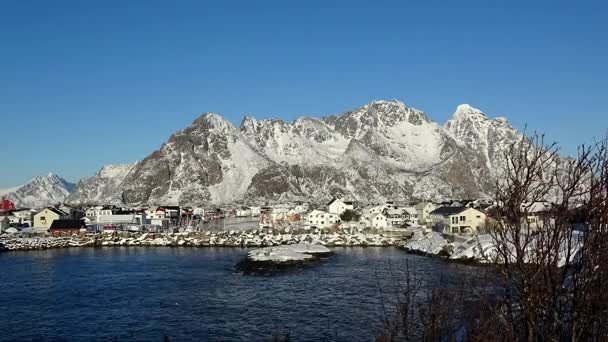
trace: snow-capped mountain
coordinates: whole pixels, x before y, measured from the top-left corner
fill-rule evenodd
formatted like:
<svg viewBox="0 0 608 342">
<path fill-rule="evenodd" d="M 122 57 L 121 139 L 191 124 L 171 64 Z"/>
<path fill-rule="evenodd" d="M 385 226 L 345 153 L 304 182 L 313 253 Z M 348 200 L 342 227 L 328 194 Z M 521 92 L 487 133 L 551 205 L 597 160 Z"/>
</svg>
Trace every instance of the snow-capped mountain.
<svg viewBox="0 0 608 342">
<path fill-rule="evenodd" d="M 271 119 L 259 120 L 246 116 L 238 128 L 217 114 L 205 113 L 184 130 L 176 132 L 156 151 L 136 164 L 115 169 L 107 175 L 103 168 L 96 176 L 80 181 L 69 200 L 75 202 L 120 202 L 128 204 L 182 204 L 201 205 L 240 202 L 267 202 L 287 200 L 325 201 L 333 196 L 347 196 L 363 202 L 419 198 L 424 199 L 441 199 L 451 197 L 477 197 L 491 195 L 494 180 L 504 159 L 502 155 L 509 145 L 521 136 L 504 118 L 489 119 L 483 112 L 468 105 L 459 105 L 451 119 L 442 126 L 433 121 L 423 112 L 398 101 L 375 101 L 355 110 L 318 119 L 303 117 L 291 122 Z"/>
<path fill-rule="evenodd" d="M 48 175 L 35 177 L 30 181 L 24 185 L 15 187 L 10 189 L 0 190 L 0 195 L 9 199 L 14 202 L 17 207 L 21 207 L 38 208 L 64 202 L 75 185 L 50 172 Z"/>
</svg>

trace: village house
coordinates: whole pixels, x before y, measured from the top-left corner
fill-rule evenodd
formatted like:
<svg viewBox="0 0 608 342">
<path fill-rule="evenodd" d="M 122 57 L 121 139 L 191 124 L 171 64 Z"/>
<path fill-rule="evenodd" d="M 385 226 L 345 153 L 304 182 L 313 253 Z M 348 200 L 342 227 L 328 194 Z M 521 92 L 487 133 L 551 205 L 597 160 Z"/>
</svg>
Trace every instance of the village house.
<svg viewBox="0 0 608 342">
<path fill-rule="evenodd" d="M 17 210 L 13 211 L 12 215 L 13 215 L 19 219 L 19 223 L 21 226 L 28 227 L 32 227 L 33 225 L 33 218 L 37 211 L 33 209 L 20 209 L 22 210 Z"/>
<path fill-rule="evenodd" d="M 2 197 L 0 201 L 0 216 L 4 216 L 8 214 L 9 211 L 15 210 L 15 206 L 13 202 L 8 199 L 4 197 Z"/>
<path fill-rule="evenodd" d="M 119 210 L 118 209 L 112 206 L 94 206 L 96 207 L 91 207 L 86 210 L 84 215 L 93 221 L 97 221 L 99 216 L 109 216 L 114 214 L 115 210 Z"/>
<path fill-rule="evenodd" d="M 324 228 L 333 227 L 340 223 L 340 219 L 338 215 L 315 209 L 309 213 L 306 218 L 306 224 L 315 227 L 320 228 Z"/>
<path fill-rule="evenodd" d="M 146 216 L 150 219 L 175 219 L 179 217 L 179 207 L 173 206 L 159 206 L 157 207 L 151 207 L 145 210 Z M 209 212 L 206 209 L 205 212 Z"/>
<path fill-rule="evenodd" d="M 194 207 L 192 210 L 193 215 L 195 215 L 199 217 L 204 217 L 205 213 L 205 209 L 201 207 Z"/>
<path fill-rule="evenodd" d="M 104 224 L 129 224 L 142 225 L 147 222 L 146 214 L 142 211 L 138 212 L 134 211 L 117 211 L 115 214 L 98 216 L 96 221 L 93 223 Z"/>
<path fill-rule="evenodd" d="M 69 233 L 76 234 L 81 231 L 86 231 L 86 225 L 83 220 L 75 219 L 59 219 L 53 221 L 48 231 L 52 234 L 59 233 Z"/>
<path fill-rule="evenodd" d="M 388 218 L 382 213 L 373 213 L 375 214 L 371 214 L 369 221 L 369 226 L 375 228 L 380 228 L 385 229 L 383 228 L 388 228 Z"/>
<path fill-rule="evenodd" d="M 354 210 L 354 203 L 351 201 L 344 201 L 340 199 L 333 198 L 327 205 L 327 209 L 328 213 L 334 214 L 340 216 L 344 211 L 349 210 Z"/>
<path fill-rule="evenodd" d="M 68 219 L 70 218 L 68 214 L 56 208 L 51 207 L 47 207 L 42 210 L 38 213 L 34 215 L 34 228 L 42 228 L 49 229 L 53 221 L 61 219 Z"/>
<path fill-rule="evenodd" d="M 521 206 L 522 210 L 526 215 L 526 222 L 530 228 L 536 229 L 543 228 L 547 224 L 553 223 L 555 220 L 551 213 L 553 206 L 551 203 L 543 201 L 539 201 L 535 202 L 524 202 Z"/>
<path fill-rule="evenodd" d="M 259 206 L 252 206 L 251 208 L 250 206 L 251 216 L 254 217 L 259 217 L 261 214 L 261 207 Z"/>
<path fill-rule="evenodd" d="M 407 206 L 403 208 L 403 217 L 405 220 L 405 224 L 409 226 L 417 226 L 419 225 L 418 220 L 418 212 L 415 207 L 411 206 Z"/>
<path fill-rule="evenodd" d="M 430 213 L 432 226 L 433 230 L 446 234 L 473 234 L 479 232 L 485 228 L 485 223 L 486 217 L 485 213 L 473 208 L 445 206 L 436 209 Z"/>
<path fill-rule="evenodd" d="M 238 217 L 251 217 L 252 215 L 251 208 L 246 206 L 240 206 L 236 211 L 235 216 Z"/>
<path fill-rule="evenodd" d="M 305 213 L 309 210 L 309 204 L 307 203 L 299 203 L 294 205 L 293 210 L 301 215 Z"/>
<path fill-rule="evenodd" d="M 406 224 L 406 214 L 403 208 L 396 209 L 398 208 L 387 208 L 381 213 L 386 217 L 387 221 L 387 226 L 392 227 L 400 227 Z M 376 213 L 370 215 L 374 215 L 378 213 Z M 370 219 L 371 221 L 371 216 Z"/>
<path fill-rule="evenodd" d="M 21 226 L 21 219 L 18 217 L 14 215 L 8 215 L 10 216 L 6 216 L 9 220 L 10 225 L 14 227 L 17 226 Z"/>
<path fill-rule="evenodd" d="M 415 205 L 414 208 L 416 209 L 418 216 L 418 221 L 419 225 L 423 226 L 427 224 L 427 223 L 431 221 L 430 213 L 437 208 L 437 207 L 438 206 L 431 202 L 425 201 L 424 202 L 420 202 Z"/>
</svg>

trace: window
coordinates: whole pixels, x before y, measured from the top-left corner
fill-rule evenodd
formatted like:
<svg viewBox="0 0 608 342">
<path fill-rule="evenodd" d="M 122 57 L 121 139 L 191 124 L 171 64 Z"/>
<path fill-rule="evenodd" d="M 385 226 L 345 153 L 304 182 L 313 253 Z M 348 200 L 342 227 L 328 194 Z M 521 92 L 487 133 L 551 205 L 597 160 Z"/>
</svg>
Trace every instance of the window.
<svg viewBox="0 0 608 342">
<path fill-rule="evenodd" d="M 476 216 L 477 219 L 481 219 L 481 216 L 477 215 L 479 216 Z"/>
<path fill-rule="evenodd" d="M 45 221 L 45 216 L 43 216 L 41 217 L 40 218 L 41 221 Z"/>
<path fill-rule="evenodd" d="M 466 220 L 466 216 L 460 216 L 460 221 L 463 222 Z"/>
</svg>

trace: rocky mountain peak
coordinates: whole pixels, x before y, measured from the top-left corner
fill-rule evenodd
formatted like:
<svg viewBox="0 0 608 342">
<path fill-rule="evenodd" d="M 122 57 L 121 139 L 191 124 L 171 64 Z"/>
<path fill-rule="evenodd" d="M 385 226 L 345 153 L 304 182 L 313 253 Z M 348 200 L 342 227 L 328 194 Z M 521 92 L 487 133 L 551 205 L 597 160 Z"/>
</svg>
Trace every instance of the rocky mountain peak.
<svg viewBox="0 0 608 342">
<path fill-rule="evenodd" d="M 1 194 L 14 202 L 19 207 L 29 207 L 34 208 L 63 202 L 67 197 L 70 191 L 74 188 L 74 184 L 68 182 L 54 173 L 50 173 L 45 176 L 37 176 L 33 178 L 27 183 L 21 186 L 12 188 Z"/>
<path fill-rule="evenodd" d="M 442 126 L 429 119 L 425 113 L 396 100 L 384 100 L 372 102 L 342 114 L 318 118 L 302 117 L 291 122 L 274 119 L 259 120 L 245 115 L 238 129 L 218 114 L 205 112 L 190 126 L 174 134 L 163 146 L 130 169 L 106 168 L 101 174 L 116 172 L 121 177 L 105 178 L 98 175 L 78 184 L 73 197 L 82 202 L 107 202 L 112 199 L 128 204 L 162 204 L 177 203 L 185 205 L 227 204 L 245 200 L 254 203 L 293 200 L 309 201 L 343 195 L 365 202 L 399 198 L 439 199 L 453 197 L 476 197 L 492 192 L 492 180 L 503 161 L 500 157 L 508 144 L 518 137 L 517 133 L 504 118 L 489 119 L 482 111 L 469 105 L 459 105 L 452 118 Z"/>
<path fill-rule="evenodd" d="M 468 104 L 461 104 L 457 106 L 457 107 L 452 117 L 454 119 L 474 119 L 483 120 L 488 118 L 487 115 L 480 110 Z"/>
<path fill-rule="evenodd" d="M 211 112 L 204 112 L 200 117 L 196 119 L 190 127 L 202 127 L 207 130 L 220 129 L 234 129 L 234 126 L 227 120 L 219 114 Z"/>
</svg>

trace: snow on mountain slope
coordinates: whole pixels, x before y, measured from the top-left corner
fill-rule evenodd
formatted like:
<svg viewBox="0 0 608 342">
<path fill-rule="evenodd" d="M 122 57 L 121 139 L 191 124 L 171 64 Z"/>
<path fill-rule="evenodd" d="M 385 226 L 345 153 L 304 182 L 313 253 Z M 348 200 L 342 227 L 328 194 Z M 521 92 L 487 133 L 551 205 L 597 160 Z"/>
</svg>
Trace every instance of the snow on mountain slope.
<svg viewBox="0 0 608 342">
<path fill-rule="evenodd" d="M 443 142 L 442 135 L 442 128 L 437 123 L 430 121 L 424 112 L 408 107 L 403 103 L 398 101 L 375 101 L 356 110 L 340 115 L 323 118 L 334 130 L 351 139 L 359 141 L 378 155 L 385 158 L 395 167 L 411 170 L 424 170 L 441 161 L 440 154 Z"/>
<path fill-rule="evenodd" d="M 117 165 L 107 165 L 101 168 L 95 176 L 82 179 L 77 183 L 74 189 L 67 198 L 66 202 L 77 205 L 82 204 L 119 204 L 122 202 L 120 186 L 125 178 L 137 163 L 133 164 Z"/>
<path fill-rule="evenodd" d="M 72 197 L 82 202 L 92 199 L 105 200 L 104 188 L 118 200 L 128 204 L 168 204 L 197 205 L 296 200 L 322 202 L 334 196 L 349 196 L 362 202 L 418 198 L 425 199 L 488 196 L 492 191 L 493 179 L 504 160 L 502 154 L 507 146 L 521 136 L 502 118 L 490 119 L 480 111 L 468 105 L 459 106 L 451 119 L 443 127 L 429 119 L 425 113 L 394 100 L 390 101 L 375 101 L 351 111 L 318 119 L 303 117 L 291 122 L 245 117 L 238 129 L 218 114 L 205 113 L 186 128 L 173 134 L 165 144 L 131 168 L 117 169 L 113 177 L 104 177 L 102 171 L 92 179 L 80 181 Z"/>
<path fill-rule="evenodd" d="M 0 195 L 6 197 L 15 203 L 16 207 L 21 207 L 38 208 L 53 204 L 63 203 L 75 185 L 52 173 L 47 174 L 49 175 L 35 177 L 30 181 L 24 185 L 0 191 Z"/>
<path fill-rule="evenodd" d="M 190 126 L 172 135 L 166 144 L 140 162 L 124 180 L 122 186 L 123 199 L 128 203 L 180 204 L 185 203 L 199 204 L 232 202 L 243 197 L 252 178 L 258 171 L 272 163 L 270 159 L 260 154 L 250 142 L 229 122 L 219 115 L 212 113 L 205 113 Z"/>
<path fill-rule="evenodd" d="M 254 118 L 245 117 L 241 125 L 240 130 L 249 141 L 262 153 L 277 162 L 286 162 L 290 164 L 305 162 L 319 164 L 328 162 L 339 157 L 345 150 L 348 144 L 348 139 L 335 132 L 321 120 L 305 117 L 297 119 L 292 123 L 288 123 L 281 120 L 266 119 L 258 121 Z"/>
<path fill-rule="evenodd" d="M 444 127 L 453 137 L 467 148 L 471 153 L 473 153 L 485 163 L 485 171 L 489 171 L 489 176 L 493 177 L 497 176 L 497 172 L 506 161 L 504 155 L 508 148 L 509 144 L 516 140 L 521 139 L 522 135 L 515 130 L 505 118 L 499 117 L 494 119 L 490 119 L 481 111 L 467 104 L 463 104 L 458 106 L 452 117 L 445 123 Z M 477 176 L 482 178 L 483 174 L 479 172 Z"/>
</svg>

